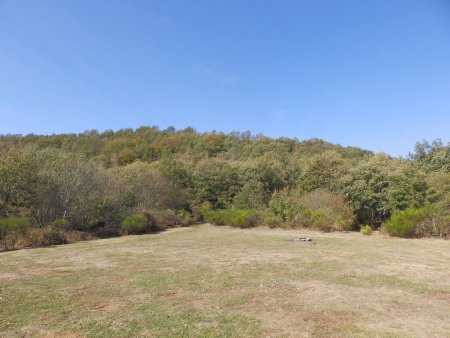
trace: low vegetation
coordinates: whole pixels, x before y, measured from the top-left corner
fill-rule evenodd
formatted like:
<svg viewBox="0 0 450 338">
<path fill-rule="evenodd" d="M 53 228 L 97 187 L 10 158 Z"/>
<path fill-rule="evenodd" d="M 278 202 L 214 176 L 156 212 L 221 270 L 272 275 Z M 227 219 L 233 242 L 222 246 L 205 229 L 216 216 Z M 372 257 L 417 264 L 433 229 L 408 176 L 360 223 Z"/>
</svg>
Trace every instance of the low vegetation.
<svg viewBox="0 0 450 338">
<path fill-rule="evenodd" d="M 276 191 L 269 202 L 268 214 L 268 221 L 269 225 L 275 221 L 275 224 L 284 224 L 291 227 L 300 227 L 315 229 L 325 231 L 333 231 L 352 230 L 354 223 L 354 211 L 342 196 L 320 189 L 315 190 L 309 193 L 301 194 L 297 191 L 289 190 Z"/>
<path fill-rule="evenodd" d="M 222 210 L 213 210 L 207 207 L 203 207 L 200 211 L 200 213 L 204 221 L 210 223 L 218 225 L 229 225 L 238 227 L 243 228 L 248 228 L 253 227 L 261 223 L 261 215 L 257 211 L 251 210 L 230 209 Z"/>
<path fill-rule="evenodd" d="M 450 235 L 450 217 L 447 215 L 443 215 L 440 210 L 433 206 L 428 206 L 421 208 L 412 208 L 401 211 L 395 211 L 391 218 L 383 224 L 383 229 L 394 236 L 409 238 L 434 237 L 443 238 L 448 238 Z"/>
<path fill-rule="evenodd" d="M 372 228 L 368 225 L 363 225 L 362 227 L 361 225 L 360 232 L 364 235 L 371 235 L 373 232 Z"/>
<path fill-rule="evenodd" d="M 151 229 L 151 225 L 148 221 L 145 216 L 138 214 L 133 215 L 129 216 L 123 220 L 121 224 L 121 228 L 128 234 L 140 234 L 149 233 Z"/>
<path fill-rule="evenodd" d="M 25 237 L 28 231 L 28 220 L 23 217 L 19 217 L 11 216 L 1 219 L 0 220 L 0 240 L 3 241 L 3 244 L 6 250 L 14 249 L 19 241 Z"/>
</svg>

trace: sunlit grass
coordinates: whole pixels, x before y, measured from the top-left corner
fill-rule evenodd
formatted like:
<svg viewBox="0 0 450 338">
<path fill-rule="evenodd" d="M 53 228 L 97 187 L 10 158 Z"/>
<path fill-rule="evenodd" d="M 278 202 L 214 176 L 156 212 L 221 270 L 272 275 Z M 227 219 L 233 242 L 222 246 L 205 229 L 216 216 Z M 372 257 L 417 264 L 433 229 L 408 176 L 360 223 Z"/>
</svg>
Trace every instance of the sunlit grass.
<svg viewBox="0 0 450 338">
<path fill-rule="evenodd" d="M 434 240 L 407 240 L 388 238 L 378 234 L 369 237 L 356 233 L 307 233 L 317 241 L 316 245 L 292 241 L 301 231 L 258 229 L 245 230 L 205 225 L 175 230 L 154 235 L 134 236 L 80 243 L 56 247 L 17 251 L 0 254 L 0 331 L 2 337 L 78 336 L 83 337 L 129 337 L 134 336 L 169 337 L 245 337 L 271 336 L 275 337 L 320 336 L 364 337 L 371 336 L 443 336 L 450 331 L 450 274 L 448 268 L 450 245 L 448 241 Z"/>
</svg>

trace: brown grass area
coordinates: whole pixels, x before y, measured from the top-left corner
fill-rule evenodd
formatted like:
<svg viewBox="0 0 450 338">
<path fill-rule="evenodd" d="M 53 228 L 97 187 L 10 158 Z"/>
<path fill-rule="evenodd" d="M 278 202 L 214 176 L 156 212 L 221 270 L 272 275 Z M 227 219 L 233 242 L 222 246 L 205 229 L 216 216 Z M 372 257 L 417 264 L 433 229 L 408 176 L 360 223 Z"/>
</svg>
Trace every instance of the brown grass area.
<svg viewBox="0 0 450 338">
<path fill-rule="evenodd" d="M 246 230 L 203 225 L 196 227 L 173 230 L 154 235 L 133 236 L 79 243 L 57 247 L 25 250 L 0 254 L 0 332 L 2 337 L 125 337 L 137 336 L 154 337 L 386 337 L 450 337 L 450 242 L 436 239 L 406 240 L 386 237 L 380 234 L 365 237 L 357 233 L 327 233 L 259 228 Z M 317 244 L 294 242 L 301 234 L 316 239 Z"/>
</svg>

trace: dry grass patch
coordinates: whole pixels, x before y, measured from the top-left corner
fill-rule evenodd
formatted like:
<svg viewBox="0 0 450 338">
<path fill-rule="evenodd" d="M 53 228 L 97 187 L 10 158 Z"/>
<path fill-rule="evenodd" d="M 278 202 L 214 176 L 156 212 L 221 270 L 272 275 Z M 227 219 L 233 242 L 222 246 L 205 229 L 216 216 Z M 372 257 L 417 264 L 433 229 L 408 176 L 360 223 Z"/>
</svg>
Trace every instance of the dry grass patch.
<svg viewBox="0 0 450 338">
<path fill-rule="evenodd" d="M 0 253 L 0 331 L 4 337 L 30 337 L 74 335 L 78 337 L 128 337 L 132 336 L 165 337 L 255 337 L 259 336 L 282 337 L 431 337 L 446 337 L 450 331 L 450 274 L 450 242 L 441 240 L 410 240 L 394 239 L 375 234 L 369 237 L 356 233 L 323 233 L 260 229 L 245 230 L 203 225 L 154 235 L 134 236 L 79 243 L 57 247 Z M 300 235 L 314 237 L 318 244 L 313 245 L 291 241 Z"/>
</svg>

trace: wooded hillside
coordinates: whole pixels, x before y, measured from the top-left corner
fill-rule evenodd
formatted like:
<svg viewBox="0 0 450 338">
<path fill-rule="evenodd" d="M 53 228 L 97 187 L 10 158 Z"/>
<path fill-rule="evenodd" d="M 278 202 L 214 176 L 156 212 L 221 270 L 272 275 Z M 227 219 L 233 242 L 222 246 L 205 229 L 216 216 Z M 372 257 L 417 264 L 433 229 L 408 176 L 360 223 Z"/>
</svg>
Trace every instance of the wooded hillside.
<svg viewBox="0 0 450 338">
<path fill-rule="evenodd" d="M 317 228 L 323 230 L 357 230 L 364 223 L 376 228 L 383 224 L 390 234 L 407 237 L 435 236 L 444 238 L 450 235 L 450 144 L 446 145 L 439 141 L 417 143 L 413 152 L 406 158 L 396 158 L 353 147 L 344 147 L 316 139 L 301 141 L 287 138 L 273 139 L 261 135 L 253 136 L 249 133 L 197 133 L 193 128 L 160 130 L 156 127 L 142 127 L 135 130 L 127 129 L 99 133 L 95 130 L 77 134 L 63 134 L 47 136 L 31 135 L 6 135 L 0 137 L 0 233 L 8 247 L 8 241 L 36 229 L 45 229 L 53 236 L 56 231 L 64 232 L 73 230 L 105 236 L 127 233 L 147 232 L 174 225 L 185 225 L 194 220 L 203 219 L 219 224 L 229 224 L 243 227 L 264 224 L 271 226 Z"/>
</svg>

